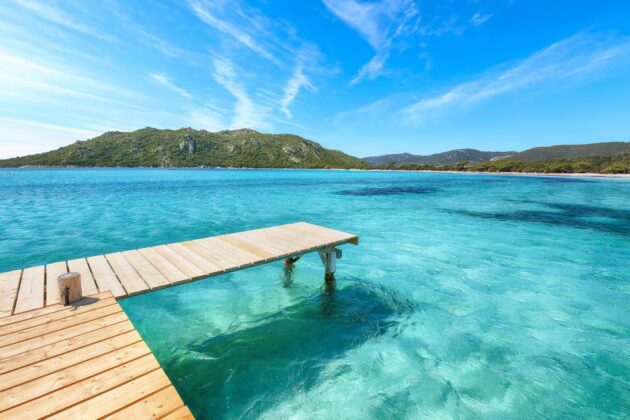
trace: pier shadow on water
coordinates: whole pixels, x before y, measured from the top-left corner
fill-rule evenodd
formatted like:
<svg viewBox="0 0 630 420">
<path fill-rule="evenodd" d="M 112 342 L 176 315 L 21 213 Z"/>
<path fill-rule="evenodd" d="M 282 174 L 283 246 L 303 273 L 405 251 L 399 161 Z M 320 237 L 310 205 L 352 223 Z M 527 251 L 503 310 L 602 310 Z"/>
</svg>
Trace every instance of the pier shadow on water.
<svg viewBox="0 0 630 420">
<path fill-rule="evenodd" d="M 199 418 L 209 418 L 256 417 L 279 402 L 298 392 L 306 391 L 322 381 L 333 378 L 344 371 L 332 372 L 326 367 L 330 361 L 341 357 L 348 351 L 370 340 L 381 336 L 399 324 L 400 317 L 413 311 L 412 304 L 381 289 L 368 289 L 363 284 L 338 290 L 330 295 L 322 294 L 311 298 L 255 321 L 251 327 L 247 327 L 216 336 L 204 342 L 193 344 L 186 355 L 180 357 L 164 366 L 195 415 Z"/>
<path fill-rule="evenodd" d="M 557 225 L 574 228 L 595 230 L 603 232 L 630 235 L 630 211 L 596 206 L 523 200 L 509 200 L 509 201 L 546 207 L 548 209 L 526 209 L 520 210 L 488 212 L 478 211 L 445 209 L 446 212 L 470 216 L 475 218 L 502 221 L 509 221 L 542 223 L 552 225 Z"/>
</svg>

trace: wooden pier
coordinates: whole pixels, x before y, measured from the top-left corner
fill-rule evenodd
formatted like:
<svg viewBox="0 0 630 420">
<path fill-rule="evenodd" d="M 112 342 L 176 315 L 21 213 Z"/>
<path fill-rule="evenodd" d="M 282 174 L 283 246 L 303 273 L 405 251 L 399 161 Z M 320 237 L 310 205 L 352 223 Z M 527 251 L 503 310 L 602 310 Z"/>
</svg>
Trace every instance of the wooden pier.
<svg viewBox="0 0 630 420">
<path fill-rule="evenodd" d="M 71 306 L 56 305 L 0 319 L 0 419 L 33 419 L 46 417 L 72 419 L 121 418 L 193 418 L 189 411 L 151 352 L 111 294 L 107 292 L 85 298 Z"/>
<path fill-rule="evenodd" d="M 12 271 L 0 274 L 0 419 L 55 417 L 62 418 L 192 418 L 191 414 L 116 300 L 138 294 L 312 252 L 318 252 L 324 264 L 326 280 L 334 279 L 336 259 L 342 255 L 337 246 L 348 243 L 358 245 L 358 236 L 308 223 L 301 222 L 284 225 L 54 263 Z M 79 272 L 83 299 L 70 306 L 60 305 L 57 278 L 67 272 Z"/>
</svg>

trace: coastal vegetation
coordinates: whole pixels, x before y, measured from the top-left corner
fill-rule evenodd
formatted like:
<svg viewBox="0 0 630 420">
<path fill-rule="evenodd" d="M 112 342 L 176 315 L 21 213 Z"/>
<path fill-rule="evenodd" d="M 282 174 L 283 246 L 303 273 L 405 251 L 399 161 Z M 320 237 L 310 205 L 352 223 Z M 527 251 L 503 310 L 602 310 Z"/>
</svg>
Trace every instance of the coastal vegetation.
<svg viewBox="0 0 630 420">
<path fill-rule="evenodd" d="M 184 128 L 176 130 L 146 128 L 130 132 L 108 132 L 93 139 L 77 142 L 50 152 L 8 159 L 0 161 L 0 167 L 42 166 L 49 167 L 227 167 L 254 168 L 368 168 L 367 164 L 361 160 L 336 150 L 326 149 L 319 144 L 296 135 L 286 134 L 264 134 L 251 129 L 229 130 L 214 132 Z"/>
<path fill-rule="evenodd" d="M 404 164 L 391 163 L 377 166 L 377 168 L 391 170 L 446 171 L 506 173 L 510 172 L 527 173 L 592 173 L 615 174 L 630 174 L 630 152 L 612 156 L 599 156 L 574 159 L 555 159 L 526 162 L 510 159 L 505 159 L 473 164 L 467 161 L 462 161 L 452 165 Z"/>
<path fill-rule="evenodd" d="M 340 169 L 372 169 L 433 171 L 551 173 L 589 173 L 630 174 L 630 142 L 611 142 L 580 145 L 566 145 L 534 148 L 521 152 L 486 152 L 473 149 L 458 149 L 427 156 L 406 154 L 386 155 L 360 159 L 337 150 L 326 149 L 316 142 L 291 134 L 265 134 L 250 129 L 228 130 L 214 132 L 184 128 L 176 130 L 146 128 L 130 132 L 108 132 L 92 139 L 82 141 L 45 153 L 0 160 L 0 167 L 198 167 Z"/>
<path fill-rule="evenodd" d="M 506 158 L 518 152 L 512 151 L 502 152 L 482 151 L 475 149 L 465 148 L 467 149 L 457 149 L 429 155 L 417 155 L 406 153 L 384 155 L 368 157 L 362 159 L 371 165 L 381 165 L 393 162 L 401 164 L 422 164 L 445 165 L 454 164 L 461 161 L 467 161 L 473 163 L 485 162 L 501 158 Z"/>
</svg>

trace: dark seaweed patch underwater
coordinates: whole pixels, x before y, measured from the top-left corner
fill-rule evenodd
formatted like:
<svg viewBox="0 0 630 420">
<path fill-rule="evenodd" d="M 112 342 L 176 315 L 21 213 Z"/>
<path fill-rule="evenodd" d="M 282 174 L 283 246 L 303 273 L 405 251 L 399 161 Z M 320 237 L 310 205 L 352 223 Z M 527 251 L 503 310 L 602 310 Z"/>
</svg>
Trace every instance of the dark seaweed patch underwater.
<svg viewBox="0 0 630 420">
<path fill-rule="evenodd" d="M 246 416 L 255 416 L 272 407 L 282 396 L 307 390 L 319 383 L 325 367 L 329 362 L 342 356 L 347 351 L 385 334 L 399 324 L 398 318 L 412 313 L 413 307 L 411 303 L 381 288 L 372 288 L 364 283 L 327 294 L 320 294 L 254 321 L 233 331 L 228 331 L 200 343 L 192 343 L 185 357 L 168 362 L 164 367 L 170 377 L 175 379 L 177 388 L 189 396 L 190 403 L 203 409 L 195 413 L 202 418 L 212 417 L 212 413 L 239 412 Z M 273 395 L 272 399 L 266 399 L 264 395 Z"/>
<path fill-rule="evenodd" d="M 382 196 L 406 194 L 425 194 L 437 192 L 437 189 L 433 187 L 419 186 L 404 186 L 400 187 L 392 186 L 391 187 L 373 188 L 367 188 L 352 190 L 344 190 L 336 192 L 341 195 L 364 196 Z"/>
</svg>

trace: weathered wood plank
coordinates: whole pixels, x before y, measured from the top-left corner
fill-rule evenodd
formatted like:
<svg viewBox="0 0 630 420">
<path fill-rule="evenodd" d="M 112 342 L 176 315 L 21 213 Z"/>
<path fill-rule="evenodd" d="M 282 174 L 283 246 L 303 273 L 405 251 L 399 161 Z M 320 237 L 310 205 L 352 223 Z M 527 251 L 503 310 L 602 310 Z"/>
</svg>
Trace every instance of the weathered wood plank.
<svg viewBox="0 0 630 420">
<path fill-rule="evenodd" d="M 169 381 L 165 374 L 160 370 L 155 370 L 144 375 L 134 379 L 124 384 L 71 407 L 57 414 L 50 417 L 51 418 L 67 419 L 71 418 L 92 419 L 103 417 L 115 413 L 120 407 L 124 407 L 141 399 L 170 385 Z"/>
<path fill-rule="evenodd" d="M 182 256 L 169 247 L 165 245 L 161 245 L 152 248 L 157 252 L 164 257 L 170 262 L 187 275 L 192 279 L 195 279 L 203 277 L 206 275 L 204 270 Z"/>
<path fill-rule="evenodd" d="M 58 311 L 36 317 L 26 319 L 16 323 L 10 324 L 0 328 L 0 336 L 2 336 L 19 331 L 60 320 L 72 316 L 104 307 L 116 304 L 115 298 L 111 297 L 110 298 L 97 300 L 93 300 L 94 304 L 73 307 L 73 311 Z"/>
<path fill-rule="evenodd" d="M 212 249 L 222 253 L 226 254 L 243 261 L 247 261 L 253 264 L 263 262 L 264 258 L 237 247 L 224 241 L 223 242 L 218 240 L 216 236 L 199 240 L 206 246 L 212 247 Z"/>
<path fill-rule="evenodd" d="M 205 275 L 209 275 L 219 273 L 223 271 L 220 267 L 191 250 L 185 246 L 181 243 L 171 244 L 166 246 L 171 249 L 197 266 L 204 270 Z"/>
<path fill-rule="evenodd" d="M 57 284 L 57 277 L 68 272 L 65 260 L 60 262 L 58 262 L 46 265 L 46 306 L 54 305 L 59 303 L 59 292 Z"/>
<path fill-rule="evenodd" d="M 40 308 L 44 306 L 45 266 L 29 267 L 23 271 L 14 312 L 15 313 L 19 313 L 34 309 Z"/>
<path fill-rule="evenodd" d="M 125 289 L 128 295 L 136 294 L 150 289 L 149 287 L 142 279 L 123 255 L 119 252 L 115 253 L 104 255 L 111 267 Z"/>
<path fill-rule="evenodd" d="M 0 326 L 0 418 L 98 418 L 109 415 L 124 416 L 131 418 L 162 417 L 166 415 L 188 418 L 189 410 L 183 410 L 184 404 L 146 345 L 111 294 L 107 293 L 105 299 L 89 298 L 88 303 L 77 307 L 50 306 L 15 316 L 19 321 Z"/>
<path fill-rule="evenodd" d="M 92 310 L 83 312 L 74 316 L 66 317 L 46 323 L 10 333 L 5 335 L 0 335 L 0 348 L 12 344 L 48 334 L 61 330 L 69 329 L 71 327 L 122 311 L 119 305 L 111 305 Z"/>
<path fill-rule="evenodd" d="M 164 275 L 168 281 L 174 284 L 184 281 L 190 278 L 180 270 L 173 264 L 160 254 L 154 248 L 144 248 L 137 251 L 143 255 L 146 259 Z"/>
<path fill-rule="evenodd" d="M 222 271 L 228 270 L 233 267 L 233 263 L 213 253 L 197 241 L 187 241 L 182 243 L 182 245 L 209 261 L 217 267 Z"/>
<path fill-rule="evenodd" d="M 16 301 L 22 270 L 13 271 L 0 274 L 0 317 L 4 317 L 9 316 L 13 313 L 13 309 Z"/>
<path fill-rule="evenodd" d="M 266 260 L 272 258 L 277 255 L 277 253 L 260 247 L 244 239 L 232 236 L 223 235 L 215 238 L 219 241 L 224 242 L 233 246 L 244 250 Z"/>
<path fill-rule="evenodd" d="M 161 420 L 194 420 L 194 417 L 190 411 L 187 406 L 183 406 L 178 409 L 164 416 Z"/>
<path fill-rule="evenodd" d="M 130 361 L 143 356 L 150 355 L 150 350 L 134 330 L 103 342 L 67 353 L 63 355 L 14 371 L 7 375 L 8 379 L 7 385 L 3 382 L 0 394 L 0 407 L 11 407 L 49 393 Z M 85 352 L 90 350 L 94 351 L 93 355 Z M 126 344 L 132 339 L 132 343 Z"/>
<path fill-rule="evenodd" d="M 120 282 L 111 268 L 105 257 L 101 255 L 102 256 L 88 257 L 87 260 L 95 281 L 98 287 L 99 291 L 103 292 L 106 291 L 110 291 L 116 297 L 126 296 L 127 294 Z"/>
<path fill-rule="evenodd" d="M 8 357 L 28 351 L 33 349 L 42 347 L 82 334 L 97 330 L 111 324 L 124 321 L 128 321 L 126 314 L 121 311 L 110 315 L 96 319 L 74 326 L 70 329 L 65 329 L 56 331 L 51 334 L 47 334 L 22 341 L 2 347 L 0 351 L 3 357 Z"/>
<path fill-rule="evenodd" d="M 84 296 L 88 296 L 93 295 L 98 293 L 98 289 L 95 282 L 87 262 L 85 258 L 76 259 L 67 261 L 69 271 L 73 272 L 77 272 L 81 274 L 81 278 L 82 292 Z"/>
<path fill-rule="evenodd" d="M 136 250 L 122 252 L 122 254 L 144 281 L 151 289 L 158 289 L 167 286 L 171 284 L 161 272 L 155 267 L 141 254 Z"/>
<path fill-rule="evenodd" d="M 70 311 L 82 306 L 92 304 L 99 300 L 108 299 L 112 299 L 113 297 L 110 291 L 101 293 L 89 297 L 85 297 L 81 300 L 66 307 L 60 305 L 50 306 L 18 314 L 13 315 L 9 317 L 0 318 L 0 327 L 7 325 L 16 323 L 61 311 Z"/>
<path fill-rule="evenodd" d="M 9 418 L 41 418 L 62 411 L 79 403 L 122 384 L 129 382 L 148 373 L 159 369 L 159 365 L 153 356 L 149 354 L 127 362 L 108 371 L 104 371 L 90 378 L 77 382 L 62 389 L 53 388 L 49 392 L 45 388 L 38 391 L 38 397 L 18 406 L 13 406 L 7 411 L 1 412 L 0 417 Z M 17 402 L 22 399 L 18 396 Z M 117 407 L 112 405 L 111 410 Z M 86 417 L 74 417 L 78 418 L 88 418 Z"/>
<path fill-rule="evenodd" d="M 293 224 L 283 225 L 279 228 L 284 229 L 288 229 L 296 231 L 304 235 L 314 235 L 330 242 L 348 241 L 355 244 L 358 244 L 358 237 L 355 235 L 340 231 L 335 230 L 321 226 L 303 222 L 299 222 Z"/>
<path fill-rule="evenodd" d="M 102 328 L 72 337 L 41 347 L 30 350 L 8 357 L 2 359 L 0 363 L 0 374 L 6 373 L 28 365 L 48 359 L 65 353 L 73 349 L 77 349 L 116 336 L 135 330 L 130 321 L 125 321 L 114 324 L 108 325 Z"/>
<path fill-rule="evenodd" d="M 135 419 L 148 419 L 159 418 L 179 408 L 183 407 L 183 403 L 174 387 L 169 386 L 140 400 L 109 416 L 105 417 L 107 419 L 118 419 L 122 420 Z"/>
</svg>

